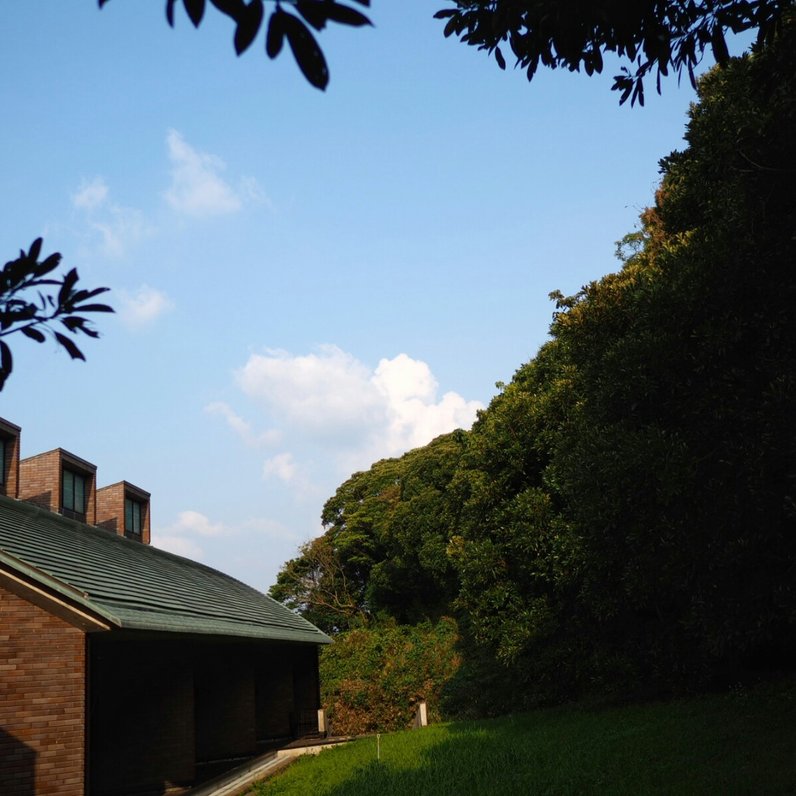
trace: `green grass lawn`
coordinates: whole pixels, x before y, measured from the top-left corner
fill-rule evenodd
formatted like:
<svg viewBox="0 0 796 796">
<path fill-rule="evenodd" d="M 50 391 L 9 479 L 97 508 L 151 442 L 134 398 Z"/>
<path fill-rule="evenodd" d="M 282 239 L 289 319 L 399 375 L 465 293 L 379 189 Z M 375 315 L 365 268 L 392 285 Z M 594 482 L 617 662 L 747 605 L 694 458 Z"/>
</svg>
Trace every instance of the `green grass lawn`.
<svg viewBox="0 0 796 796">
<path fill-rule="evenodd" d="M 381 757 L 378 761 L 376 737 L 323 751 L 317 758 L 300 758 L 283 773 L 254 787 L 256 796 L 287 794 L 342 796 L 431 794 L 457 796 L 502 794 L 796 794 L 796 681 L 791 680 L 749 691 L 671 702 L 605 709 L 565 707 L 485 721 L 441 724 L 422 729 L 386 735 L 380 737 Z"/>
</svg>

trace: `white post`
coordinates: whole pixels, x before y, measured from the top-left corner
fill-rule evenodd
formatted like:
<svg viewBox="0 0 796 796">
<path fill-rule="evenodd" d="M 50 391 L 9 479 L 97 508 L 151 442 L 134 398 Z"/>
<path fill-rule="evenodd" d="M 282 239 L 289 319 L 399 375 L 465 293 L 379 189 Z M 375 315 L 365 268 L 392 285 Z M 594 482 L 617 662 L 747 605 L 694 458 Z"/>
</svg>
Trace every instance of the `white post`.
<svg viewBox="0 0 796 796">
<path fill-rule="evenodd" d="M 424 699 L 417 704 L 415 720 L 415 728 L 428 726 L 427 702 Z"/>
</svg>

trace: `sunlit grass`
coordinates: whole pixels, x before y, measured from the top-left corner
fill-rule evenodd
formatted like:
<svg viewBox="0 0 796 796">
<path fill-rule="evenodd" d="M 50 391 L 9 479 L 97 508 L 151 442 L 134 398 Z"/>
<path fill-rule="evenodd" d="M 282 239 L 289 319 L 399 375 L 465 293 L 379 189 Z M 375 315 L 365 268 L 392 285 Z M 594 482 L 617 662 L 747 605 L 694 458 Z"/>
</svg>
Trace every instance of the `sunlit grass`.
<svg viewBox="0 0 796 796">
<path fill-rule="evenodd" d="M 325 751 L 316 758 L 302 758 L 279 775 L 256 786 L 256 795 L 303 794 L 342 796 L 433 794 L 457 796 L 496 794 L 796 794 L 796 684 L 793 680 L 753 691 L 674 702 L 595 710 L 573 707 L 553 709 L 489 721 L 444 724 L 380 737 L 380 760 L 375 736 Z"/>
</svg>

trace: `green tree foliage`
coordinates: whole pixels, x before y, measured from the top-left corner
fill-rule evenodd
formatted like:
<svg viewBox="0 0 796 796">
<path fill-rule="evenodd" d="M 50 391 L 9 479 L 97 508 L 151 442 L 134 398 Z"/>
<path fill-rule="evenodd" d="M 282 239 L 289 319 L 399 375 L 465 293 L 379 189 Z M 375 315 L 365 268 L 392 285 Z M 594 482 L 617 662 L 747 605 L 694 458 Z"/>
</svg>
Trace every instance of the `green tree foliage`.
<svg viewBox="0 0 796 796">
<path fill-rule="evenodd" d="M 658 693 L 736 681 L 766 665 L 796 666 L 796 241 L 796 190 L 796 22 L 790 20 L 767 48 L 708 73 L 699 83 L 700 102 L 691 108 L 684 149 L 661 160 L 662 180 L 653 206 L 642 214 L 640 228 L 618 244 L 622 268 L 568 297 L 558 293 L 550 340 L 497 395 L 469 432 L 456 432 L 398 459 L 379 463 L 345 482 L 324 509 L 325 541 L 363 617 L 411 621 L 448 614 L 458 619 L 462 664 L 444 688 L 448 708 L 461 712 L 506 710 L 593 692 L 616 694 Z"/>
<path fill-rule="evenodd" d="M 455 508 L 448 487 L 462 454 L 465 435 L 459 431 L 439 437 L 427 446 L 411 451 L 400 458 L 379 461 L 366 472 L 358 472 L 341 485 L 324 507 L 321 518 L 326 530 L 321 537 L 303 546 L 298 557 L 286 562 L 269 594 L 297 610 L 319 626 L 330 632 L 362 625 L 384 614 L 399 622 L 415 622 L 425 619 L 436 619 L 446 613 L 457 588 L 455 573 L 446 551 L 451 528 L 455 523 Z"/>
<path fill-rule="evenodd" d="M 625 65 L 615 77 L 613 89 L 621 91 L 621 102 L 644 103 L 643 80 L 654 72 L 659 93 L 661 76 L 668 76 L 670 69 L 680 77 L 684 70 L 695 86 L 694 69 L 709 48 L 718 64 L 726 64 L 729 57 L 724 35 L 757 29 L 761 43 L 775 35 L 783 15 L 793 4 L 791 0 L 704 0 L 700 2 L 681 2 L 677 0 L 638 0 L 630 4 L 606 0 L 586 3 L 574 0 L 452 0 L 454 7 L 438 11 L 435 16 L 446 21 L 445 36 L 455 34 L 464 42 L 493 54 L 501 70 L 507 67 L 501 44 L 508 48 L 530 81 L 540 65 L 551 68 L 564 67 L 572 71 L 584 70 L 588 75 L 603 72 L 603 53 L 614 53 L 632 66 L 633 72 Z"/>
<path fill-rule="evenodd" d="M 796 344 L 793 162 L 796 155 L 794 104 L 794 29 L 791 24 L 773 49 L 709 74 L 700 84 L 700 104 L 693 109 L 687 133 L 688 149 L 662 160 L 663 179 L 655 207 L 643 216 L 644 245 L 618 273 L 584 289 L 557 318 L 552 332 L 566 347 L 574 370 L 578 409 L 569 420 L 550 471 L 588 563 L 582 600 L 611 635 L 644 650 L 649 668 L 701 666 L 707 671 L 736 666 L 779 645 L 793 643 L 795 602 L 789 595 L 796 559 L 793 501 L 796 482 Z"/>
<path fill-rule="evenodd" d="M 477 638 L 491 645 L 500 659 L 525 660 L 552 692 L 630 683 L 659 688 L 692 686 L 735 676 L 767 659 L 793 663 L 796 650 L 796 603 L 792 589 L 796 556 L 796 325 L 795 218 L 794 29 L 791 24 L 773 47 L 754 57 L 737 60 L 703 78 L 687 132 L 688 149 L 665 158 L 655 207 L 643 214 L 641 231 L 623 241 L 624 267 L 568 298 L 558 294 L 551 341 L 493 402 L 473 429 L 457 484 L 467 483 L 459 535 L 452 544 L 462 583 L 460 598 Z"/>
<path fill-rule="evenodd" d="M 492 646 L 500 659 L 511 662 L 530 639 L 551 633 L 557 624 L 557 594 L 564 586 L 573 558 L 566 535 L 562 531 L 557 500 L 544 485 L 543 475 L 550 459 L 551 436 L 570 402 L 569 385 L 571 377 L 559 356 L 556 342 L 545 345 L 535 360 L 518 371 L 511 383 L 496 397 L 474 426 L 468 440 L 467 450 L 453 484 L 462 511 L 448 549 L 460 577 L 459 605 L 465 608 L 476 640 Z"/>
<path fill-rule="evenodd" d="M 6 263 L 0 274 L 0 391 L 13 371 L 13 356 L 10 347 L 4 338 L 19 333 L 36 342 L 43 343 L 49 336 L 74 359 L 86 360 L 82 351 L 66 333 L 77 336 L 83 334 L 96 339 L 99 335 L 81 313 L 114 312 L 110 306 L 92 301 L 109 288 L 98 288 L 91 290 L 77 289 L 78 273 L 74 268 L 59 278 L 55 273 L 61 263 L 61 256 L 58 252 L 40 260 L 42 238 L 37 238 L 27 252 L 21 250 L 19 257 Z"/>
<path fill-rule="evenodd" d="M 296 558 L 289 560 L 278 573 L 277 581 L 269 590 L 270 596 L 298 612 L 318 627 L 330 634 L 366 624 L 368 616 L 361 599 L 362 583 L 348 574 L 348 567 L 342 563 L 331 539 L 325 535 L 303 544 Z"/>
<path fill-rule="evenodd" d="M 455 675 L 460 665 L 460 657 L 456 649 L 458 631 L 455 621 L 443 619 L 435 624 L 423 622 L 411 626 L 386 623 L 373 627 L 356 629 L 340 634 L 333 644 L 323 649 L 320 661 L 322 703 L 328 711 L 332 731 L 339 735 L 403 729 L 411 726 L 417 703 L 426 699 L 431 721 L 440 719 L 439 707 L 443 690 Z"/>
</svg>

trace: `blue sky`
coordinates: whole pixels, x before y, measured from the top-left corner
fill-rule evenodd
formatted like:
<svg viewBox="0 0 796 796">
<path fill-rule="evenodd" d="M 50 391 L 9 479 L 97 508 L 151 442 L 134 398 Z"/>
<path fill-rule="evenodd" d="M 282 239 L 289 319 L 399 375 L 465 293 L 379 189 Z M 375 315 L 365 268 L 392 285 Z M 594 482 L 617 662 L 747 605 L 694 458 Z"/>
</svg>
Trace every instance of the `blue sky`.
<svg viewBox="0 0 796 796">
<path fill-rule="evenodd" d="M 306 85 L 287 50 L 274 63 L 265 57 L 261 38 L 241 59 L 233 56 L 231 22 L 212 10 L 198 31 L 178 8 L 176 31 L 166 27 L 162 1 L 111 0 L 101 12 L 93 0 L 29 0 L 4 4 L 0 29 L 0 94 L 4 111 L 0 134 L 4 198 L 0 232 L 4 260 L 43 235 L 45 252 L 60 251 L 87 287 L 108 286 L 116 315 L 97 318 L 102 339 L 85 343 L 86 363 L 72 362 L 52 345 L 14 339 L 15 372 L 0 396 L 0 415 L 23 427 L 22 456 L 62 447 L 98 465 L 99 486 L 125 479 L 152 492 L 153 543 L 210 564 L 264 590 L 299 544 L 320 532 L 320 507 L 350 472 L 464 426 L 545 340 L 553 308 L 546 295 L 556 288 L 568 293 L 616 268 L 614 242 L 632 229 L 656 187 L 658 159 L 681 145 L 685 114 L 694 92 L 672 79 L 641 108 L 619 107 L 608 68 L 602 78 L 541 71 L 529 86 L 521 72 L 501 72 L 484 54 L 445 38 L 432 13 L 444 3 L 373 1 L 374 29 L 330 29 L 319 37 L 332 73 L 325 94 Z"/>
</svg>

